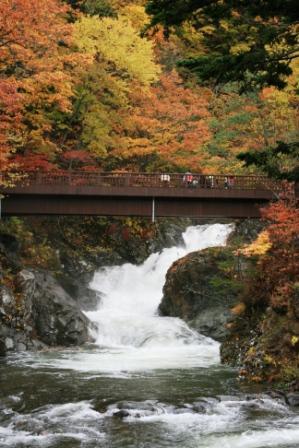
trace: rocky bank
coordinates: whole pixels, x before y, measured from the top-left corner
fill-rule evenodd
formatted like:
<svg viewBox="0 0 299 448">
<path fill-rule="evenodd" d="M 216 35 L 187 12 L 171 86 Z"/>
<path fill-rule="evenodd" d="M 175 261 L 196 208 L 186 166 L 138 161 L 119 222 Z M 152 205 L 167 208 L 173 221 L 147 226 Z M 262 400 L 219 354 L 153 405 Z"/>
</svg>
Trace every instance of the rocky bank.
<svg viewBox="0 0 299 448">
<path fill-rule="evenodd" d="M 0 287 L 0 318 L 1 322 L 0 329 L 1 353 L 11 350 L 21 351 L 26 350 L 42 349 L 48 346 L 63 346 L 80 345 L 90 340 L 88 332 L 89 321 L 81 311 L 76 301 L 71 298 L 50 273 L 23 269 L 17 274 L 13 291 L 5 286 Z"/>
</svg>

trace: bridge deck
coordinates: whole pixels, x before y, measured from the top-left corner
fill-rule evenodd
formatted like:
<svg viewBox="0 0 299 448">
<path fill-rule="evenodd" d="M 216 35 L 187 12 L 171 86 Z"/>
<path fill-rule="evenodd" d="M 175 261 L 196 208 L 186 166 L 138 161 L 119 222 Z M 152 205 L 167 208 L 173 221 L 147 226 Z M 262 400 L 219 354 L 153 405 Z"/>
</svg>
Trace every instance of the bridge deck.
<svg viewBox="0 0 299 448">
<path fill-rule="evenodd" d="M 112 173 L 98 174 L 76 173 L 64 174 L 30 173 L 23 181 L 14 187 L 3 191 L 6 197 L 3 201 L 2 211 L 3 215 L 37 215 L 42 214 L 69 215 L 156 216 L 223 217 L 260 217 L 259 207 L 276 198 L 281 188 L 280 184 L 264 177 L 256 176 L 193 175 L 191 180 L 181 174 L 158 174 Z"/>
</svg>

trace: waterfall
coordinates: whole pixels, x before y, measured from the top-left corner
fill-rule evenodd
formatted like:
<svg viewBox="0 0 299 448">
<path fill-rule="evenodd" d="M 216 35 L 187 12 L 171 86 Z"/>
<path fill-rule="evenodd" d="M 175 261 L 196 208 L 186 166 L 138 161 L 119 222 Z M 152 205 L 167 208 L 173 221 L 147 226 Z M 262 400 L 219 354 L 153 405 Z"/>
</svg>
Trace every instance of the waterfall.
<svg viewBox="0 0 299 448">
<path fill-rule="evenodd" d="M 195 366 L 207 366 L 218 362 L 218 343 L 201 335 L 189 328 L 187 324 L 178 318 L 162 317 L 158 316 L 157 310 L 162 297 L 162 290 L 167 271 L 174 261 L 193 251 L 215 246 L 225 245 L 227 237 L 233 229 L 233 225 L 215 224 L 188 227 L 183 236 L 184 244 L 177 247 L 166 248 L 159 253 L 155 253 L 149 256 L 142 265 L 136 266 L 128 263 L 121 266 L 107 267 L 99 270 L 94 276 L 91 287 L 100 293 L 101 297 L 98 310 L 86 313 L 97 329 L 95 337 L 96 343 L 102 352 L 98 362 L 98 369 L 106 371 L 131 371 L 161 368 L 185 368 Z M 85 360 L 89 364 L 90 358 Z"/>
</svg>

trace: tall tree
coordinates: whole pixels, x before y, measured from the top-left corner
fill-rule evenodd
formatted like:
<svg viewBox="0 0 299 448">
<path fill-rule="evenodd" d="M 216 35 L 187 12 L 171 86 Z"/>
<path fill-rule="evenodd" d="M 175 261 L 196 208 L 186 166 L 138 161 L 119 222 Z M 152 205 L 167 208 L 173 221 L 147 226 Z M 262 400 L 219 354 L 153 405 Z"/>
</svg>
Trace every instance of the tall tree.
<svg viewBox="0 0 299 448">
<path fill-rule="evenodd" d="M 291 74 L 290 62 L 298 56 L 298 41 L 297 37 L 298 15 L 298 6 L 296 0 L 255 0 L 250 2 L 242 0 L 149 0 L 147 4 L 147 12 L 152 15 L 152 26 L 163 24 L 167 33 L 173 27 L 178 27 L 185 21 L 190 21 L 198 31 L 205 51 L 181 63 L 195 73 L 201 81 L 209 81 L 218 85 L 234 81 L 238 82 L 241 91 L 245 89 L 273 85 L 281 88 L 285 86 L 285 77 Z"/>
<path fill-rule="evenodd" d="M 80 60 L 80 54 L 72 52 L 70 48 L 72 44 L 72 25 L 67 22 L 67 15 L 68 7 L 64 5 L 58 0 L 3 0 L 0 4 L 0 84 L 1 144 L 1 152 L 5 154 L 8 161 L 10 151 L 20 150 L 19 161 L 26 163 L 26 155 L 39 152 L 44 160 L 57 149 L 55 143 L 51 141 L 51 134 L 53 126 L 53 114 L 55 110 L 66 111 L 70 110 L 73 92 L 74 76 L 72 72 Z M 11 93 L 9 104 L 7 102 L 7 91 Z"/>
<path fill-rule="evenodd" d="M 129 159 L 134 156 L 141 160 L 151 154 L 155 154 L 166 163 L 172 166 L 197 170 L 201 170 L 202 149 L 203 145 L 210 137 L 208 122 L 210 115 L 208 111 L 208 96 L 204 89 L 193 90 L 184 86 L 182 80 L 176 72 L 161 75 L 160 81 L 146 91 L 140 86 L 135 88 L 130 95 L 131 107 L 125 125 L 120 147 L 113 151 L 111 155 L 117 155 Z M 154 163 L 158 159 L 153 158 Z"/>
<path fill-rule="evenodd" d="M 157 79 L 160 70 L 154 59 L 153 45 L 148 39 L 142 39 L 137 31 L 126 17 L 120 17 L 117 19 L 107 17 L 100 20 L 95 17 L 84 17 L 75 24 L 75 34 L 78 47 L 98 60 L 104 60 L 110 63 L 110 72 L 120 77 L 138 80 L 146 86 Z"/>
<path fill-rule="evenodd" d="M 299 182 L 299 142 L 286 143 L 284 142 L 279 142 L 276 146 L 262 151 L 253 151 L 243 152 L 238 155 L 239 159 L 245 162 L 246 166 L 253 166 L 260 168 L 264 173 L 273 178 L 278 179 L 283 179 L 285 180 Z"/>
<path fill-rule="evenodd" d="M 207 154 L 206 164 L 214 165 L 217 170 L 223 172 L 243 170 L 243 166 L 238 155 L 241 151 L 246 156 L 249 152 L 258 156 L 262 151 L 271 152 L 270 148 L 276 147 L 278 141 L 283 141 L 287 144 L 291 144 L 290 149 L 295 149 L 293 143 L 298 137 L 298 115 L 297 100 L 292 89 L 287 89 L 280 91 L 274 88 L 265 88 L 259 93 L 238 95 L 235 91 L 227 86 L 221 94 L 211 94 L 210 109 L 212 117 L 210 124 L 213 137 L 206 146 Z M 285 158 L 276 159 L 277 163 L 286 168 L 292 160 Z M 250 170 L 254 169 L 250 163 Z M 293 157 L 295 161 L 296 152 Z"/>
<path fill-rule="evenodd" d="M 150 84 L 159 78 L 160 68 L 156 62 L 152 43 L 147 39 L 142 39 L 130 20 L 129 12 L 127 10 L 125 15 L 121 15 L 117 18 L 82 17 L 75 25 L 75 40 L 80 50 L 90 55 L 93 59 L 93 65 L 82 75 L 80 83 L 76 90 L 76 99 L 74 106 L 77 137 L 77 142 L 102 162 L 106 160 L 116 148 L 125 154 L 126 149 L 121 147 L 121 137 L 124 131 L 127 114 L 130 104 L 130 92 L 136 85 L 143 89 L 149 89 Z M 138 6 L 133 11 L 133 17 L 139 27 L 140 20 L 144 21 L 144 15 Z"/>
</svg>

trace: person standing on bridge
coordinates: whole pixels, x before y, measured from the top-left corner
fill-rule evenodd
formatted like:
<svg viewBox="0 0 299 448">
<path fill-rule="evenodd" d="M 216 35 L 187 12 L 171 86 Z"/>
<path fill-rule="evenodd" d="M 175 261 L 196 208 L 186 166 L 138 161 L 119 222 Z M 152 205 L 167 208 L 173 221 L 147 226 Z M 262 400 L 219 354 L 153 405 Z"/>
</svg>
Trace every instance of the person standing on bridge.
<svg viewBox="0 0 299 448">
<path fill-rule="evenodd" d="M 160 179 L 162 183 L 164 186 L 168 186 L 170 182 L 170 175 L 168 174 L 161 174 Z"/>
<path fill-rule="evenodd" d="M 188 171 L 188 172 L 185 173 L 183 179 L 183 183 L 188 187 L 192 186 L 193 178 L 193 177 L 192 173 Z"/>
</svg>

